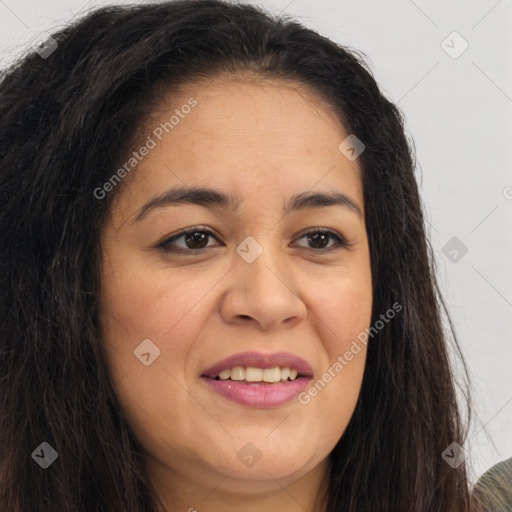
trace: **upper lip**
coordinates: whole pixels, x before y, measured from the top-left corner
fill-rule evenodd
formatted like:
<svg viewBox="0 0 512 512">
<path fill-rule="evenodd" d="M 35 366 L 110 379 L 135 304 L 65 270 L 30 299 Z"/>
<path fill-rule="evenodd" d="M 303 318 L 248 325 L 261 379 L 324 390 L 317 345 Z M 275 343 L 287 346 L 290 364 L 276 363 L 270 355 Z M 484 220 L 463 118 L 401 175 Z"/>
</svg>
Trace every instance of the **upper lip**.
<svg viewBox="0 0 512 512">
<path fill-rule="evenodd" d="M 216 363 L 212 366 L 203 371 L 202 376 L 207 377 L 215 378 L 222 370 L 229 369 L 239 366 L 245 367 L 250 366 L 260 368 L 288 367 L 297 370 L 299 376 L 312 377 L 313 374 L 311 366 L 303 359 L 290 353 L 284 352 L 278 352 L 267 354 L 254 351 L 247 351 L 249 352 L 238 353 L 228 357 Z"/>
</svg>

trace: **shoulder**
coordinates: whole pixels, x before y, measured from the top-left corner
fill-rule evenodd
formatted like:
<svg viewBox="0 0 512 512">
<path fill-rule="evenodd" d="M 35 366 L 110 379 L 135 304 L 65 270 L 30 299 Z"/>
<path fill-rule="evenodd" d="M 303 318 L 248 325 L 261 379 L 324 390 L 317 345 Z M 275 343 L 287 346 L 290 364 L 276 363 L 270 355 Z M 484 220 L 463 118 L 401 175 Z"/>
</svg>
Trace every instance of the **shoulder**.
<svg viewBox="0 0 512 512">
<path fill-rule="evenodd" d="M 512 457 L 493 466 L 482 475 L 478 480 L 473 490 L 474 496 L 483 504 L 483 512 L 512 512 Z"/>
</svg>

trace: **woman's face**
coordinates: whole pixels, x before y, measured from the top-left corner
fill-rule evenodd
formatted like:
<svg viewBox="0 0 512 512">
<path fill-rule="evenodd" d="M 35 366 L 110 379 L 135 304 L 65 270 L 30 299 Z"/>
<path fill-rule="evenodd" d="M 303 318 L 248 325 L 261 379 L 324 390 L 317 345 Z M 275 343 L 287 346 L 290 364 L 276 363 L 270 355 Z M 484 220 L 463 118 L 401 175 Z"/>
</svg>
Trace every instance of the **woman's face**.
<svg viewBox="0 0 512 512">
<path fill-rule="evenodd" d="M 327 457 L 343 433 L 354 410 L 361 384 L 366 356 L 364 344 L 350 360 L 345 355 L 358 335 L 371 323 L 372 288 L 368 244 L 365 228 L 361 170 L 357 160 L 347 158 L 338 147 L 349 134 L 319 99 L 302 86 L 286 82 L 236 81 L 218 78 L 206 84 L 189 84 L 153 115 L 136 156 L 128 155 L 123 187 L 116 196 L 102 238 L 103 255 L 100 308 L 104 348 L 119 402 L 137 439 L 145 449 L 150 472 L 168 486 L 193 482 L 211 490 L 247 492 L 288 486 L 326 466 Z M 197 202 L 172 202 L 177 187 L 210 188 L 214 197 L 196 193 Z M 338 194 L 343 200 L 329 205 L 293 199 L 296 195 Z M 237 196 L 233 204 L 215 200 L 221 196 Z M 265 382 L 294 376 L 294 369 L 299 373 L 295 381 Z M 191 233 L 168 240 L 182 230 L 195 227 Z M 130 170 L 129 156 L 137 159 L 137 170 Z M 307 390 L 318 381 L 316 393 Z M 317 227 L 322 233 L 307 235 Z M 336 236 L 348 243 L 340 246 Z"/>
</svg>

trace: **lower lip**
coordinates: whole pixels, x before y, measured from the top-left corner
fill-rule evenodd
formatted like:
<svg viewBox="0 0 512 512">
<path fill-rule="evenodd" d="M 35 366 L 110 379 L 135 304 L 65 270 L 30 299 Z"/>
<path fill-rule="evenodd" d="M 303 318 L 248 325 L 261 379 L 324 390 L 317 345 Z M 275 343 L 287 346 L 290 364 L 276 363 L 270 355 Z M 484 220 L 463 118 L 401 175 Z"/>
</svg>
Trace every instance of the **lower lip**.
<svg viewBox="0 0 512 512">
<path fill-rule="evenodd" d="M 245 405 L 258 408 L 266 408 L 279 406 L 287 402 L 297 396 L 306 386 L 311 379 L 304 377 L 297 378 L 293 381 L 284 381 L 277 383 L 248 383 L 240 381 L 224 380 L 216 380 L 206 377 L 201 378 L 216 392 L 222 396 L 239 404 Z"/>
</svg>

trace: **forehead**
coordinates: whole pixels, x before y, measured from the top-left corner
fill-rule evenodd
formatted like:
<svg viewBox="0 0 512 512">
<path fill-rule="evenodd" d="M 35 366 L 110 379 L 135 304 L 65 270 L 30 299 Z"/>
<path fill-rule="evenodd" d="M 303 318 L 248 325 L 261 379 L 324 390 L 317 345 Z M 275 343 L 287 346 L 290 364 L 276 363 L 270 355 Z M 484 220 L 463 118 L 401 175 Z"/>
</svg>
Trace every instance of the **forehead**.
<svg viewBox="0 0 512 512">
<path fill-rule="evenodd" d="M 289 80 L 265 79 L 257 76 L 250 79 L 236 75 L 221 75 L 211 79 L 181 85 L 175 92 L 160 92 L 155 99 L 158 105 L 151 114 L 146 131 L 168 121 L 174 113 L 178 114 L 193 99 L 197 104 L 189 114 L 182 115 L 171 131 L 176 143 L 179 136 L 185 136 L 190 140 L 200 141 L 206 144 L 211 140 L 220 141 L 234 149 L 239 141 L 244 144 L 244 148 L 239 148 L 241 152 L 249 146 L 274 147 L 288 152 L 293 149 L 298 152 L 298 156 L 304 152 L 311 152 L 315 145 L 317 152 L 326 149 L 326 145 L 332 145 L 332 140 L 326 137 L 327 132 L 336 139 L 349 135 L 336 113 L 334 108 L 308 86 Z M 285 147 L 278 146 L 282 142 L 287 142 Z"/>
<path fill-rule="evenodd" d="M 332 108 L 309 88 L 291 81 L 265 80 L 258 79 L 246 80 L 230 77 L 219 77 L 210 80 L 182 85 L 178 91 L 161 94 L 142 131 L 141 144 L 151 141 L 151 148 L 137 164 L 135 171 L 125 178 L 129 186 L 132 206 L 173 186 L 213 185 L 224 192 L 242 197 L 242 204 L 260 199 L 270 202 L 272 197 L 282 205 L 282 199 L 309 190 L 332 190 L 347 193 L 362 201 L 362 195 L 359 162 L 347 159 L 339 150 L 339 145 L 349 134 Z"/>
</svg>

